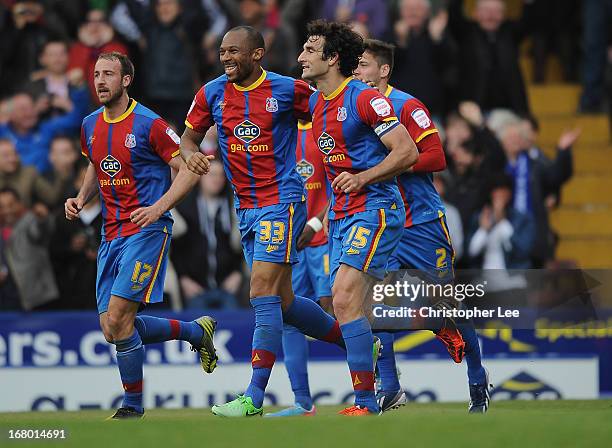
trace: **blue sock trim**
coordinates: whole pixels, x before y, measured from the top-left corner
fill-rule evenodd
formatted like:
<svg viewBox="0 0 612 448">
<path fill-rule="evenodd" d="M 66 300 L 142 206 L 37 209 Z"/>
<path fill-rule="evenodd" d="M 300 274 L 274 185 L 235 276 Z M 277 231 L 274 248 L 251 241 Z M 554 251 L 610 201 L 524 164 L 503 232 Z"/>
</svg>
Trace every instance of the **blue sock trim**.
<svg viewBox="0 0 612 448">
<path fill-rule="evenodd" d="M 279 296 L 262 296 L 258 297 L 254 297 L 250 299 L 251 305 L 254 307 L 267 304 L 274 304 L 281 303 L 281 297 Z"/>
<path fill-rule="evenodd" d="M 142 347 L 142 341 L 140 335 L 138 331 L 134 331 L 132 335 L 128 338 L 121 340 L 115 341 L 114 343 L 116 347 L 117 352 L 126 353 L 136 350 Z"/>
<path fill-rule="evenodd" d="M 369 332 L 371 333 L 371 327 L 369 321 L 364 317 L 363 317 L 347 323 L 340 326 L 341 331 L 344 338 L 350 338 L 357 337 Z"/>
</svg>

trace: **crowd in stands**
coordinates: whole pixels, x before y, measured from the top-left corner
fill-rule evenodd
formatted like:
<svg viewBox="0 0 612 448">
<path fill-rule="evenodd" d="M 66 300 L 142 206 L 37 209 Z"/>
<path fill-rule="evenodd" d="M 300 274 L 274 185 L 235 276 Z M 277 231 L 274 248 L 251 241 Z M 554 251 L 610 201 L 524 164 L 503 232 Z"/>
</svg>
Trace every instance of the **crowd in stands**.
<svg viewBox="0 0 612 448">
<path fill-rule="evenodd" d="M 308 21 L 319 17 L 350 23 L 359 34 L 395 43 L 396 59 L 391 84 L 416 96 L 428 106 L 442 135 L 449 169 L 435 175 L 435 184 L 444 200 L 458 267 L 501 269 L 544 267 L 555 259 L 556 235 L 549 225 L 548 212 L 559 204 L 561 187 L 572 175 L 572 147 L 580 132 L 572 129 L 560 134 L 556 155 L 552 160 L 537 146 L 538 120 L 532 115 L 519 60 L 523 40 L 531 40 L 534 82 L 545 81 L 544 62 L 548 53 L 557 53 L 566 82 L 584 81 L 580 112 L 605 111 L 612 55 L 609 24 L 612 19 L 612 0 L 524 0 L 519 16 L 509 19 L 504 0 L 474 0 L 471 10 L 459 0 L 0 0 L 0 310 L 95 309 L 96 254 L 102 222 L 100 201 L 94 199 L 81 211 L 79 221 L 65 221 L 62 203 L 79 190 L 87 163 L 80 155 L 79 131 L 82 118 L 99 106 L 93 85 L 93 68 L 99 54 L 116 50 L 129 55 L 137 69 L 130 95 L 160 114 L 179 132 L 195 91 L 204 83 L 222 73 L 217 48 L 225 32 L 234 25 L 249 24 L 263 33 L 267 50 L 263 66 L 269 70 L 297 77 L 301 74 L 296 61 Z M 247 305 L 248 275 L 243 264 L 231 193 L 220 163 L 215 162 L 191 195 L 172 212 L 176 219 L 166 289 L 172 308 L 235 307 Z M 213 129 L 203 143 L 203 151 L 216 151 Z"/>
</svg>

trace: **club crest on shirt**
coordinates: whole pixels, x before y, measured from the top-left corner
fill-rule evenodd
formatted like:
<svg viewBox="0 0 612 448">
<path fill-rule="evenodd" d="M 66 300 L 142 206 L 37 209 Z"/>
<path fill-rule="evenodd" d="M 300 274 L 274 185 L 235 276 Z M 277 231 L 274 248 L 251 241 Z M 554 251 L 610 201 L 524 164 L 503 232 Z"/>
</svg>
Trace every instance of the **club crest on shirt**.
<svg viewBox="0 0 612 448">
<path fill-rule="evenodd" d="M 136 145 L 136 139 L 134 134 L 129 133 L 129 134 L 126 135 L 125 142 L 125 147 L 130 148 L 134 148 Z"/>
<path fill-rule="evenodd" d="M 276 98 L 272 97 L 268 97 L 267 99 L 266 97 L 266 111 L 271 112 L 277 112 L 278 110 L 278 102 Z"/>
<path fill-rule="evenodd" d="M 112 178 L 121 170 L 121 163 L 116 158 L 111 155 L 107 155 L 100 163 L 100 169 L 105 173 Z"/>
<path fill-rule="evenodd" d="M 332 136 L 325 132 L 323 132 L 319 137 L 317 141 L 317 144 L 321 152 L 325 154 L 329 154 L 335 147 L 335 141 Z"/>
<path fill-rule="evenodd" d="M 296 171 L 300 174 L 302 178 L 306 181 L 314 174 L 314 166 L 304 159 L 301 159 L 296 165 Z"/>
<path fill-rule="evenodd" d="M 346 107 L 338 107 L 337 116 L 337 121 L 342 122 L 346 120 L 347 116 L 347 111 Z"/>
<path fill-rule="evenodd" d="M 380 97 L 370 99 L 370 104 L 373 109 L 378 116 L 384 117 L 388 116 L 391 112 L 391 106 L 385 99 Z"/>
<path fill-rule="evenodd" d="M 260 128 L 255 124 L 248 120 L 244 120 L 234 128 L 234 135 L 240 140 L 245 143 L 249 143 L 259 137 L 260 133 Z"/>
</svg>

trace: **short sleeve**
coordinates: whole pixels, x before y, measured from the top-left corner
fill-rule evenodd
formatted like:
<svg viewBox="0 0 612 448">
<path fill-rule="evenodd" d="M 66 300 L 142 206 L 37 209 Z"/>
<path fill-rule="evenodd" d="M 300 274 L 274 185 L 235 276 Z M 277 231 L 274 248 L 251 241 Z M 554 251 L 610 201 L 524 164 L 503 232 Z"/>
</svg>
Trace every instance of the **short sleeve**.
<svg viewBox="0 0 612 448">
<path fill-rule="evenodd" d="M 309 102 L 310 98 L 314 91 L 307 83 L 301 80 L 294 80 L 294 107 L 295 117 L 302 120 L 309 121 L 311 120 L 311 115 L 309 106 Z"/>
<path fill-rule="evenodd" d="M 401 113 L 402 122 L 406 127 L 411 137 L 416 144 L 422 141 L 425 137 L 438 132 L 437 128 L 435 126 L 428 110 L 421 102 L 414 100 L 410 100 L 405 103 Z"/>
<path fill-rule="evenodd" d="M 357 111 L 363 122 L 371 126 L 379 137 L 381 137 L 394 128 L 399 125 L 399 121 L 389 100 L 374 89 L 368 89 L 362 91 L 358 96 L 356 101 Z"/>
<path fill-rule="evenodd" d="M 162 158 L 167 163 L 173 158 L 180 154 L 180 139 L 173 129 L 169 127 L 163 119 L 159 118 L 154 120 L 151 127 L 149 140 L 152 150 Z"/>
<path fill-rule="evenodd" d="M 81 126 L 80 143 L 81 148 L 81 152 L 83 156 L 89 159 L 89 150 L 88 150 L 86 138 L 84 128 L 85 127 Z"/>
<path fill-rule="evenodd" d="M 212 118 L 205 95 L 205 87 L 202 87 L 196 94 L 189 110 L 184 124 L 189 128 L 197 132 L 204 134 L 213 124 Z"/>
</svg>

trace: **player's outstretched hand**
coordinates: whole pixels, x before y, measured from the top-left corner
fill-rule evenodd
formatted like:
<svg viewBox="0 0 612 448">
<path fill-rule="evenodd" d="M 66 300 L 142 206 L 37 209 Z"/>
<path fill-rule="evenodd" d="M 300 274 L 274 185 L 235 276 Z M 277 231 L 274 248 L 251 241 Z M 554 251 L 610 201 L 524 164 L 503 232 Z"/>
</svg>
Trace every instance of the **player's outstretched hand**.
<svg viewBox="0 0 612 448">
<path fill-rule="evenodd" d="M 139 208 L 131 213 L 130 220 L 135 224 L 141 227 L 145 227 L 156 222 L 160 218 L 164 211 L 159 210 L 155 205 L 151 205 L 153 206 Z"/>
<path fill-rule="evenodd" d="M 359 190 L 365 185 L 359 174 L 352 174 L 346 171 L 341 173 L 333 180 L 332 184 L 332 188 L 340 190 L 345 193 L 351 193 Z"/>
<path fill-rule="evenodd" d="M 187 161 L 187 168 L 194 173 L 198 175 L 203 175 L 209 172 L 210 165 L 210 161 L 214 159 L 214 156 L 210 155 L 206 155 L 200 152 L 196 152 L 191 155 Z"/>
<path fill-rule="evenodd" d="M 73 198 L 68 198 L 65 203 L 65 215 L 68 220 L 74 220 L 78 218 L 79 213 L 83 207 L 83 202 L 81 199 Z"/>
</svg>

